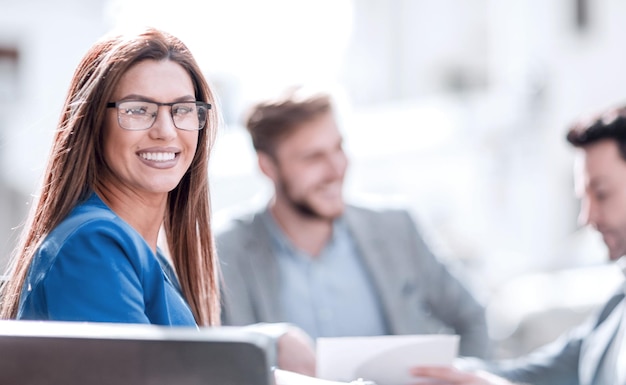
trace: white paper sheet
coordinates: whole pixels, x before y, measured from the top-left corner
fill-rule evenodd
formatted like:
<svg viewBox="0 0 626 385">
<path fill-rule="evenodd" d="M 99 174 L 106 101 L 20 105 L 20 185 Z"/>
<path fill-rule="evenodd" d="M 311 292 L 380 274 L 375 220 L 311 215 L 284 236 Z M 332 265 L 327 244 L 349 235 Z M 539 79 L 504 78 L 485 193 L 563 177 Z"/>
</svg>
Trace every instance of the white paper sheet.
<svg viewBox="0 0 626 385">
<path fill-rule="evenodd" d="M 419 379 L 409 376 L 409 370 L 412 366 L 421 365 L 451 365 L 458 352 L 459 335 L 406 335 L 402 336 L 345 337 L 335 338 L 317 338 L 317 376 L 324 379 L 349 382 L 358 378 L 375 381 L 379 385 L 405 385 L 418 383 Z"/>
</svg>

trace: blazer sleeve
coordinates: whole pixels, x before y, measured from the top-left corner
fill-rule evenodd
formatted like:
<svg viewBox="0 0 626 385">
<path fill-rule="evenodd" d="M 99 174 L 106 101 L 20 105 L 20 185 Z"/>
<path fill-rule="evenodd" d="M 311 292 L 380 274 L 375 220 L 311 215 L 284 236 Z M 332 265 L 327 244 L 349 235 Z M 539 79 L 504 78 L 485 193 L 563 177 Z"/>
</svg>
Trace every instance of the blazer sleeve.
<svg viewBox="0 0 626 385">
<path fill-rule="evenodd" d="M 562 336 L 557 340 L 536 350 L 528 355 L 514 359 L 495 361 L 486 361 L 474 358 L 460 358 L 454 365 L 468 371 L 483 370 L 505 378 L 514 383 L 540 385 L 564 385 L 579 384 L 579 361 L 581 349 L 585 336 L 590 332 L 589 322 Z"/>
<path fill-rule="evenodd" d="M 220 286 L 222 302 L 221 307 L 221 320 L 223 325 L 232 326 L 242 326 L 264 321 L 259 317 L 249 290 L 249 282 L 255 278 L 254 269 L 250 261 L 252 257 L 243 245 L 241 233 L 244 229 L 236 227 L 216 234 L 216 246 L 221 268 L 221 279 Z"/>
<path fill-rule="evenodd" d="M 460 337 L 459 354 L 463 356 L 488 357 L 490 350 L 490 344 L 484 306 L 479 302 L 464 284 L 431 250 L 421 235 L 416 223 L 408 212 L 404 212 L 406 225 L 411 234 L 410 239 L 413 258 L 420 276 L 420 289 L 423 293 L 425 304 L 431 312 L 435 316 L 454 330 Z"/>
<path fill-rule="evenodd" d="M 594 364 L 598 363 L 598 357 L 585 356 L 585 346 L 587 350 L 592 346 L 599 349 L 596 353 L 600 354 L 605 351 L 610 343 L 610 339 L 597 338 L 594 334 L 609 318 L 615 316 L 616 309 L 622 309 L 617 305 L 624 300 L 624 294 L 621 288 L 609 300 L 605 305 L 583 323 L 569 331 L 553 342 L 539 348 L 527 355 L 514 359 L 495 361 L 487 361 L 468 359 L 460 360 L 457 365 L 464 369 L 469 370 L 483 369 L 518 383 L 526 383 L 536 385 L 565 385 L 585 383 L 590 383 L 594 373 L 587 373 L 589 378 L 585 379 L 582 378 L 583 369 L 595 370 Z"/>
<path fill-rule="evenodd" d="M 485 365 L 487 370 L 517 383 L 527 383 L 535 385 L 566 385 L 579 383 L 578 368 L 581 349 L 584 340 L 584 336 L 588 334 L 590 329 L 588 323 L 564 335 L 556 341 L 541 348 L 522 359 L 503 361 L 497 364 Z"/>
<path fill-rule="evenodd" d="M 120 229 L 111 226 L 110 221 L 93 221 L 79 228 L 70 235 L 59 246 L 53 242 L 42 245 L 37 257 L 49 261 L 49 266 L 35 266 L 35 275 L 31 274 L 28 285 L 23 292 L 23 304 L 20 317 L 24 319 L 43 319 L 67 321 L 142 323 L 151 323 L 145 313 L 146 305 L 144 298 L 144 277 L 137 253 L 132 241 Z"/>
</svg>

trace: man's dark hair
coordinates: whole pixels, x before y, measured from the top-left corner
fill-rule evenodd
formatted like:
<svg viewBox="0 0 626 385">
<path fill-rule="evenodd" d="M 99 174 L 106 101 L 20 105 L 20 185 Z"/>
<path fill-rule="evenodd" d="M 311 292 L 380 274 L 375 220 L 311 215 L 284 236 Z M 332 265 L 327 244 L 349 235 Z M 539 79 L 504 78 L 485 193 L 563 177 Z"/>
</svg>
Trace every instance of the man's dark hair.
<svg viewBox="0 0 626 385">
<path fill-rule="evenodd" d="M 566 137 L 567 141 L 575 147 L 582 148 L 602 140 L 613 140 L 617 142 L 621 157 L 626 161 L 626 107 L 620 107 L 611 109 L 600 114 L 587 119 L 580 120 L 573 125 L 569 129 Z"/>
</svg>

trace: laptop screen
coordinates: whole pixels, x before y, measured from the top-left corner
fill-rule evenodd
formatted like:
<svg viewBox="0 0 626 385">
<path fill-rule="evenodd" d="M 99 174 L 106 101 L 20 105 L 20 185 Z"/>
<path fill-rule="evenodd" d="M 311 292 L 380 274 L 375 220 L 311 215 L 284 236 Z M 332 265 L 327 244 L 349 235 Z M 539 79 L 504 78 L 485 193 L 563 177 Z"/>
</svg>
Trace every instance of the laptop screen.
<svg viewBox="0 0 626 385">
<path fill-rule="evenodd" d="M 204 385 L 208 384 L 225 385 L 270 385 L 274 382 L 270 366 L 271 338 L 239 327 L 201 328 L 166 327 L 151 325 L 139 325 L 29 321 L 0 321 L 0 384 L 40 385 L 44 384 L 83 385 Z"/>
</svg>

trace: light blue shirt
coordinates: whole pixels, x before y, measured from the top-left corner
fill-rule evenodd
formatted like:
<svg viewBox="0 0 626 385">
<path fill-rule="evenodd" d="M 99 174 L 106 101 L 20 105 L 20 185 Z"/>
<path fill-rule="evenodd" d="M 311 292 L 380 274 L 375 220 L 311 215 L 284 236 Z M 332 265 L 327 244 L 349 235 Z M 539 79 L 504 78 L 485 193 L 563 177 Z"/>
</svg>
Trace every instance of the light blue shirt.
<svg viewBox="0 0 626 385">
<path fill-rule="evenodd" d="M 300 327 L 312 337 L 367 336 L 388 334 L 388 329 L 375 288 L 346 224 L 341 218 L 335 221 L 331 239 L 319 255 L 314 257 L 296 248 L 280 229 L 267 209 L 262 215 L 271 235 L 273 250 L 276 256 L 280 274 L 280 302 L 284 320 Z"/>
</svg>

